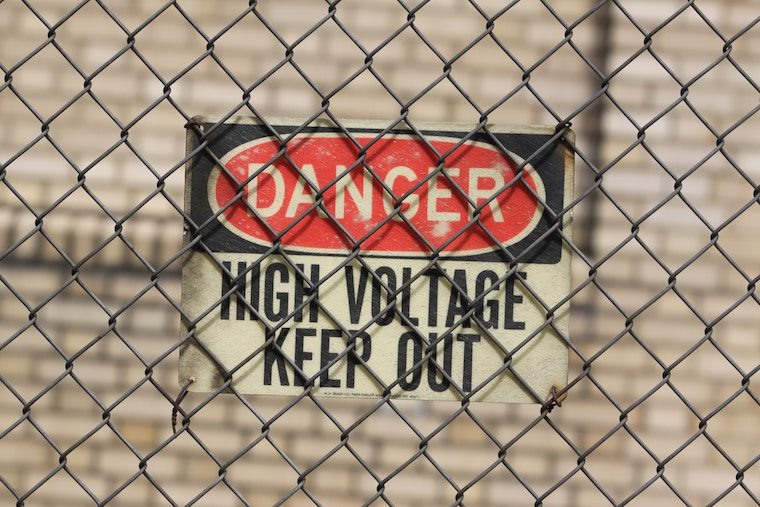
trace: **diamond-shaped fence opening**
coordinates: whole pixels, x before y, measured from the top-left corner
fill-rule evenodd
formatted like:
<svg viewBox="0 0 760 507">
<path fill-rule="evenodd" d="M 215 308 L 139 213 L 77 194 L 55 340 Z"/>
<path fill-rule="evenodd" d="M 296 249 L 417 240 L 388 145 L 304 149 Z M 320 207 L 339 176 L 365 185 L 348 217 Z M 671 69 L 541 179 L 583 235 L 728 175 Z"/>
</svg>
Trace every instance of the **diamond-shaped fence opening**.
<svg viewBox="0 0 760 507">
<path fill-rule="evenodd" d="M 219 2 L 173 0 L 163 4 L 102 1 L 0 0 L 0 502 L 4 505 L 405 505 L 760 505 L 757 372 L 760 368 L 757 217 L 760 212 L 757 56 L 760 10 L 754 1 L 684 0 L 523 0 Z M 572 280 L 547 296 L 528 258 L 542 255 L 543 238 L 526 235 L 524 249 L 511 248 L 494 226 L 500 206 L 516 196 L 535 202 L 546 234 L 571 257 Z M 513 177 L 493 176 L 489 193 L 474 194 L 458 171 L 467 149 L 513 150 L 498 125 L 540 125 L 550 140 L 507 153 L 516 166 Z M 551 145 L 561 146 L 575 162 L 574 189 L 559 207 L 530 174 Z M 268 245 L 253 263 L 230 261 L 212 238 L 242 215 Z M 298 155 L 325 120 L 348 158 L 326 177 Z M 552 368 L 529 360 L 549 338 L 567 355 L 568 379 L 546 398 L 535 388 Z M 211 218 L 193 211 L 192 175 L 206 167 L 229 185 L 228 196 L 209 201 Z M 235 349 L 201 339 L 211 315 L 230 315 L 250 325 Z M 191 252 L 201 252 L 223 286 L 214 285 L 201 309 L 188 307 L 186 295 L 201 272 L 187 269 Z M 494 251 L 491 269 L 470 281 L 461 261 L 447 256 L 476 238 Z M 237 129 L 260 129 L 271 142 L 265 163 L 240 165 Z M 311 233 L 344 249 L 327 264 L 311 265 L 289 247 Z M 302 178 L 301 194 L 281 220 L 269 211 L 278 197 L 259 190 L 279 178 Z M 395 234 L 395 245 L 422 251 L 402 272 L 380 267 L 371 251 Z M 461 202 L 461 220 L 425 229 L 414 213 L 455 213 L 434 208 L 436 196 Z M 391 328 L 403 330 L 392 373 L 369 359 Z M 410 187 L 396 185 L 380 167 L 390 159 L 408 180 L 411 165 L 428 164 Z M 450 312 L 408 303 L 433 285 Z M 263 370 L 282 387 L 251 395 L 251 372 Z M 371 399 L 321 397 L 325 390 L 359 386 L 375 395 Z M 454 402 L 400 399 L 421 384 Z M 524 404 L 479 403 L 507 385 Z M 459 364 L 459 354 L 476 344 L 490 352 L 489 360 Z M 409 161 L 386 149 L 392 137 L 418 146 Z M 327 295 L 353 286 L 353 310 L 339 307 Z M 387 215 L 362 214 L 372 186 Z M 206 369 L 187 378 L 188 353 Z M 211 325 L 232 336 L 235 328 L 223 317 Z M 307 324 L 318 320 L 333 328 L 319 335 Z M 514 302 L 531 309 L 534 320 L 515 313 Z M 516 331 L 503 340 L 499 324 Z"/>
</svg>

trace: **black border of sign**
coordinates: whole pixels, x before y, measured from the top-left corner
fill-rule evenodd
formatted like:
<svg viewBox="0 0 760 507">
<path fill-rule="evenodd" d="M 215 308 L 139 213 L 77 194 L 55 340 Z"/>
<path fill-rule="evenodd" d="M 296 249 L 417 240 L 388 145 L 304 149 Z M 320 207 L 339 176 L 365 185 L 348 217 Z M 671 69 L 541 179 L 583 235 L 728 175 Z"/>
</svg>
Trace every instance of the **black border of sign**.
<svg viewBox="0 0 760 507">
<path fill-rule="evenodd" d="M 512 132 L 492 133 L 504 147 L 524 159 L 535 156 L 530 162 L 544 183 L 547 206 L 557 214 L 563 209 L 565 198 L 566 178 L 572 177 L 572 170 L 566 170 L 566 148 L 559 140 L 542 149 L 554 136 L 548 134 Z M 224 123 L 211 130 L 215 123 L 203 117 L 198 117 L 196 125 L 209 132 L 207 136 L 207 149 L 220 159 L 240 145 L 264 137 L 271 137 L 271 130 L 252 119 L 239 123 Z M 213 215 L 207 196 L 208 179 L 215 164 L 205 149 L 188 162 L 186 169 L 191 173 L 186 179 L 186 195 L 185 210 L 196 225 L 204 223 Z M 268 248 L 250 242 L 228 230 L 217 218 L 195 233 L 202 236 L 205 246 L 214 252 L 247 253 L 263 253 Z M 558 232 L 549 235 L 533 247 L 530 253 L 519 259 L 519 263 L 554 264 L 560 262 L 562 254 L 562 240 Z M 555 221 L 545 212 L 532 232 L 518 242 L 505 248 L 510 254 L 517 256 L 539 240 Z M 292 124 L 273 123 L 272 127 L 280 134 L 286 136 L 298 129 L 303 133 L 321 132 L 342 133 L 342 129 L 326 126 L 306 127 L 301 130 L 299 120 L 291 120 Z M 466 261 L 495 262 L 509 263 L 510 259 L 500 250 L 469 256 L 448 256 L 442 253 L 438 258 Z M 460 139 L 469 134 L 470 130 L 442 130 L 423 128 L 418 129 L 424 135 Z M 187 153 L 194 151 L 200 145 L 200 134 L 193 129 L 188 129 Z M 296 249 L 285 249 L 288 253 L 316 256 L 345 256 L 335 253 L 302 252 Z M 348 127 L 350 133 L 380 133 L 384 128 Z M 381 255 L 362 252 L 363 257 L 421 259 L 421 256 Z M 469 139 L 493 145 L 488 134 L 477 133 Z M 390 133 L 410 134 L 408 129 L 399 128 Z M 564 219 L 560 215 L 560 229 Z M 201 250 L 197 244 L 194 249 Z"/>
</svg>

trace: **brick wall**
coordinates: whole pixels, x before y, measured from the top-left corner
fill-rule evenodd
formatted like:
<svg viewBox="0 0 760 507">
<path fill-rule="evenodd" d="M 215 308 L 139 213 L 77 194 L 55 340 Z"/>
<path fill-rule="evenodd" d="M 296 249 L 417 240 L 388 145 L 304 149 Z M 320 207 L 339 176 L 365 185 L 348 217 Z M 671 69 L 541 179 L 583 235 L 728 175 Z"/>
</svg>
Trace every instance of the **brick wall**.
<svg viewBox="0 0 760 507">
<path fill-rule="evenodd" d="M 293 60 L 312 82 L 282 63 L 285 47 L 250 13 L 213 42 L 213 53 L 187 70 L 208 48 L 202 34 L 212 38 L 246 7 L 234 2 L 177 1 L 136 34 L 134 46 L 106 66 L 128 37 L 97 1 L 88 2 L 57 28 L 52 42 L 27 59 L 48 38 L 49 29 L 19 0 L 0 1 L 0 60 L 7 85 L 0 91 L 0 162 L 5 172 L 0 186 L 0 505 L 16 502 L 7 485 L 21 496 L 54 473 L 25 500 L 25 505 L 80 506 L 94 503 L 76 479 L 98 500 L 126 506 L 184 504 L 219 480 L 219 466 L 262 437 L 262 420 L 269 420 L 291 403 L 289 397 L 217 397 L 194 415 L 190 429 L 154 453 L 171 436 L 169 399 L 176 396 L 177 352 L 164 355 L 179 339 L 179 266 L 182 220 L 169 201 L 181 202 L 184 172 L 173 168 L 183 157 L 185 120 L 175 107 L 190 115 L 225 113 L 241 101 L 242 90 L 227 73 L 245 87 L 272 73 L 251 93 L 250 105 L 263 115 L 307 117 L 319 110 L 321 101 L 365 63 L 357 43 L 372 51 L 409 15 L 400 1 L 344 1 L 337 4 L 336 18 L 354 35 L 354 42 L 331 20 L 318 28 L 294 49 Z M 471 404 L 429 442 L 425 453 L 384 483 L 384 494 L 393 505 L 436 506 L 455 502 L 453 487 L 469 484 L 462 503 L 476 506 L 532 505 L 591 506 L 622 502 L 658 475 L 656 460 L 667 459 L 662 476 L 641 492 L 633 503 L 639 505 L 707 504 L 737 481 L 737 468 L 743 470 L 760 452 L 760 409 L 752 385 L 742 391 L 742 382 L 760 363 L 759 309 L 754 294 L 746 294 L 760 271 L 759 206 L 752 201 L 760 174 L 760 152 L 755 139 L 760 115 L 734 125 L 757 106 L 758 88 L 733 66 L 753 77 L 760 74 L 760 24 L 732 42 L 731 55 L 694 82 L 724 53 L 724 43 L 760 14 L 756 1 L 698 1 L 652 36 L 651 49 L 669 71 L 643 48 L 646 34 L 683 6 L 672 0 L 618 2 L 610 10 L 607 65 L 611 71 L 641 51 L 610 80 L 609 94 L 573 120 L 579 150 L 597 158 L 603 185 L 577 208 L 577 237 L 590 237 L 588 261 L 593 266 L 594 280 L 574 297 L 571 339 L 584 358 L 572 353 L 570 379 L 582 373 L 584 361 L 591 360 L 589 374 L 573 384 L 562 407 L 532 426 L 539 409 L 532 405 Z M 573 27 L 571 42 L 544 56 L 563 40 L 568 25 L 581 18 L 595 3 L 587 0 L 520 0 L 494 23 L 493 34 L 519 63 L 512 61 L 490 36 L 482 39 L 453 63 L 451 78 L 470 98 L 445 79 L 411 105 L 409 119 L 477 122 L 481 111 L 517 88 L 488 118 L 493 122 L 555 124 L 584 105 L 599 90 L 600 81 L 578 53 L 600 55 L 603 9 Z M 374 478 L 345 447 L 321 464 L 321 458 L 340 443 L 341 431 L 375 406 L 375 401 L 320 400 L 332 420 L 308 398 L 285 411 L 269 426 L 266 436 L 229 467 L 223 480 L 201 498 L 197 505 L 241 505 L 236 493 L 254 505 L 273 505 L 299 484 L 297 471 L 320 463 L 286 505 L 362 505 L 383 480 L 418 453 L 421 439 L 386 405 L 351 431 L 349 446 L 376 475 Z M 442 74 L 441 57 L 451 59 L 486 29 L 485 17 L 504 8 L 504 2 L 431 1 L 416 12 L 414 25 L 439 52 L 438 56 L 409 27 L 376 53 L 372 67 L 383 83 L 364 71 L 330 98 L 330 111 L 338 117 L 394 119 L 402 106 Z M 328 14 L 327 3 L 305 0 L 257 3 L 256 11 L 288 45 Z M 461 407 L 452 403 L 393 402 L 419 433 L 426 436 Z M 162 9 L 158 2 L 102 2 L 120 24 L 132 31 Z M 754 505 L 760 495 L 760 467 L 750 467 L 720 505 Z M 52 26 L 74 7 L 75 3 L 41 0 L 29 3 Z M 578 159 L 576 194 L 593 184 L 593 173 Z M 586 283 L 591 267 L 577 255 L 573 267 L 575 286 Z M 530 428 L 509 450 L 500 465 L 498 448 Z M 146 265 L 165 267 L 155 288 Z M 61 108 L 84 90 L 85 77 L 94 75 L 87 93 L 60 112 Z M 128 142 L 101 156 L 120 140 L 122 128 L 129 125 Z M 184 404 L 193 407 L 205 398 L 189 395 Z M 525 69 L 531 68 L 529 86 L 520 87 Z M 671 108 L 688 84 L 688 97 Z M 64 357 L 76 357 L 69 371 Z"/>
</svg>

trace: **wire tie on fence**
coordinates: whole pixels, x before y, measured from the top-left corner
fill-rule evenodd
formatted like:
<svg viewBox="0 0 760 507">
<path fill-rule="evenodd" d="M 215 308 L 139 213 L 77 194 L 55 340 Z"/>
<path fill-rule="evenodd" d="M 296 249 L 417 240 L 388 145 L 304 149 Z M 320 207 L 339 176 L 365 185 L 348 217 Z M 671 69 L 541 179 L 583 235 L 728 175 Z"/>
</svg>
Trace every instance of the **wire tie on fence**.
<svg viewBox="0 0 760 507">
<path fill-rule="evenodd" d="M 192 128 L 197 128 L 202 134 L 204 131 L 204 125 L 196 120 L 194 119 L 190 119 L 184 126 L 185 129 Z"/>
<path fill-rule="evenodd" d="M 171 417 L 171 421 L 173 433 L 176 433 L 176 425 L 179 406 L 188 392 L 189 386 L 195 381 L 195 377 L 190 377 L 187 381 L 183 386 L 176 400 L 174 401 L 172 411 Z"/>
<path fill-rule="evenodd" d="M 547 412 L 552 412 L 553 408 L 562 406 L 562 402 L 566 396 L 566 393 L 558 397 L 557 395 L 559 390 L 556 386 L 552 386 L 550 390 L 551 398 L 548 403 Z"/>
</svg>

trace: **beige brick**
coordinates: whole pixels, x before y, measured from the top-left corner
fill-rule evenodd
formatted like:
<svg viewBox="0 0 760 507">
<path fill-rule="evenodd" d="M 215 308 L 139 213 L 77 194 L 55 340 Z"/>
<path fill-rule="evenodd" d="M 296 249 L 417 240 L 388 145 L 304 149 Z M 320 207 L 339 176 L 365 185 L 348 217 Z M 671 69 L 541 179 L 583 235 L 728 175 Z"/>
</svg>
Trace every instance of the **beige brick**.
<svg viewBox="0 0 760 507">
<path fill-rule="evenodd" d="M 594 430 L 597 432 L 611 430 L 618 422 L 620 414 L 608 401 L 601 399 L 583 402 L 576 400 L 573 404 L 574 411 L 561 412 L 557 417 L 564 427 L 575 425 L 589 431 Z"/>
<path fill-rule="evenodd" d="M 67 502 L 71 505 L 81 504 L 85 502 L 91 502 L 91 500 L 85 491 L 79 486 L 64 472 L 59 472 L 44 483 L 41 488 L 34 493 L 29 500 L 31 504 L 40 500 L 47 500 L 61 504 Z"/>
<path fill-rule="evenodd" d="M 438 483 L 432 476 L 414 474 L 406 472 L 396 476 L 386 484 L 386 494 L 391 498 L 402 498 L 414 501 L 423 502 L 430 502 L 430 499 L 442 484 Z M 363 476 L 362 479 L 366 481 L 366 488 L 377 487 L 375 482 L 370 476 Z"/>
<path fill-rule="evenodd" d="M 11 433 L 10 436 L 6 437 L 2 445 L 3 452 L 0 455 L 0 463 L 3 468 L 10 467 L 33 467 L 41 470 L 52 466 L 53 461 L 57 462 L 58 456 L 52 448 L 44 441 L 40 442 L 39 439 L 31 434 L 21 436 L 17 434 Z M 13 440 L 9 439 L 13 436 Z"/>
<path fill-rule="evenodd" d="M 197 504 L 201 506 L 205 506 L 234 507 L 240 504 L 240 500 L 234 495 L 226 485 L 220 484 L 203 496 Z"/>
<path fill-rule="evenodd" d="M 493 480 L 489 482 L 488 489 L 488 501 L 494 505 L 505 505 L 505 502 L 510 502 L 506 505 L 518 505 L 533 502 L 535 501 L 527 489 L 509 474 L 503 479 L 499 476 L 500 480 Z"/>
<path fill-rule="evenodd" d="M 129 422 L 121 425 L 120 430 L 122 435 L 134 445 L 140 448 L 145 448 L 151 445 L 156 445 L 157 441 L 157 437 L 155 425 L 142 422 Z"/>
<path fill-rule="evenodd" d="M 295 472 L 289 467 L 273 467 L 272 462 L 247 462 L 241 461 L 234 464 L 227 470 L 234 484 L 240 481 L 244 483 L 254 477 L 262 489 L 271 491 L 274 488 L 280 491 L 284 491 L 295 486 L 297 482 L 297 477 Z"/>
</svg>

